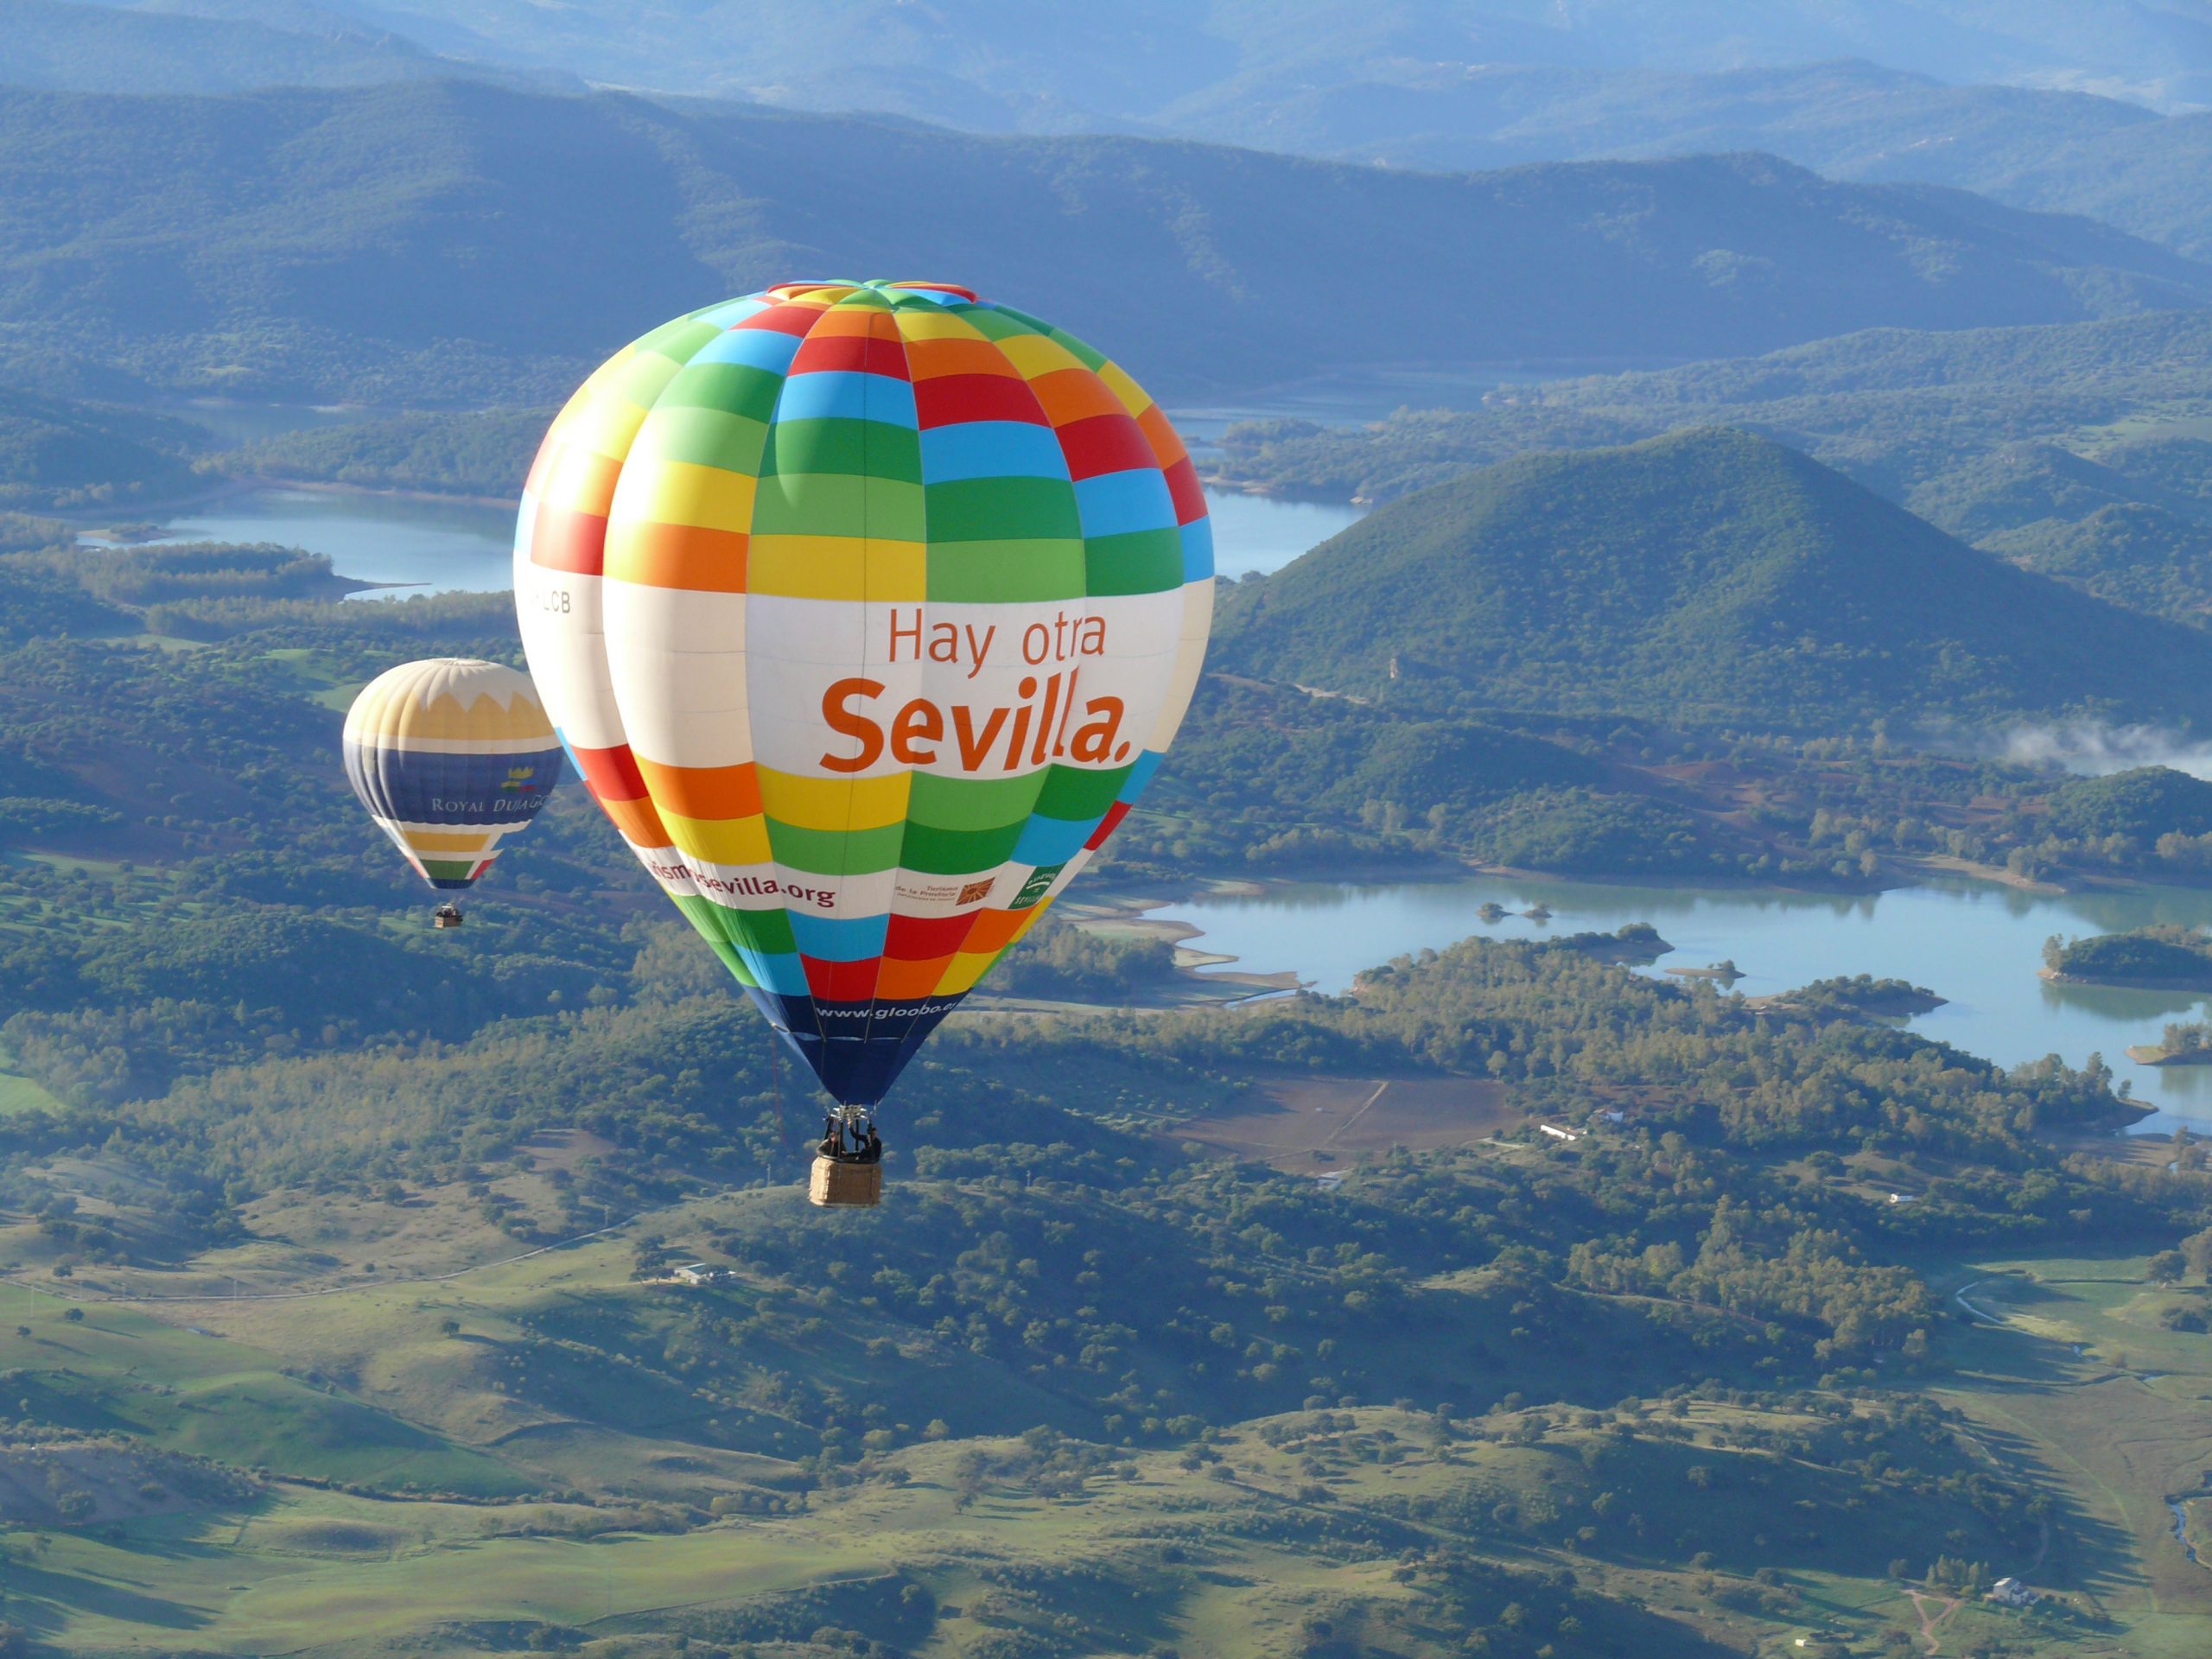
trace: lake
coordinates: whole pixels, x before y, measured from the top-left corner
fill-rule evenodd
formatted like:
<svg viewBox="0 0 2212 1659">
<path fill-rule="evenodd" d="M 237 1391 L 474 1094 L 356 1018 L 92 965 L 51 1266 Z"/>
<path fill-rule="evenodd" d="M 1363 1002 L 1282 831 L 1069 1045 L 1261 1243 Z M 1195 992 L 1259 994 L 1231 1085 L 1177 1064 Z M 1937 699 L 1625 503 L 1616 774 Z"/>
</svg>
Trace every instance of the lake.
<svg viewBox="0 0 2212 1659">
<path fill-rule="evenodd" d="M 1908 1022 L 1912 1030 L 2008 1065 L 2056 1052 L 2075 1065 L 2100 1052 L 2143 1103 L 2159 1109 L 2139 1130 L 2169 1132 L 2180 1122 L 2212 1135 L 2212 1068 L 2145 1068 L 2126 1059 L 2126 1046 L 2155 1040 L 2166 1020 L 2201 1016 L 2207 998 L 2189 994 L 2053 986 L 2036 977 L 2045 938 L 2126 930 L 2158 923 L 2212 925 L 2212 891 L 2160 887 L 2060 895 L 2029 893 L 1995 884 L 1951 879 L 1868 896 L 1827 896 L 1770 890 L 1676 888 L 1558 879 L 1477 878 L 1382 884 L 1294 883 L 1271 887 L 1256 897 L 1214 893 L 1149 913 L 1202 930 L 1201 948 L 1236 957 L 1238 968 L 1255 971 L 1294 970 L 1319 991 L 1344 992 L 1360 969 L 1423 948 L 1442 948 L 1465 938 L 1535 938 L 1649 921 L 1677 949 L 1645 972 L 1732 959 L 1745 976 L 1734 988 L 1749 995 L 1783 991 L 1825 976 L 1862 973 L 1908 979 L 1949 999 L 1946 1006 Z M 1486 900 L 1516 912 L 1490 926 L 1476 912 Z M 1519 915 L 1541 902 L 1554 913 L 1546 925 Z"/>
<path fill-rule="evenodd" d="M 513 511 L 499 506 L 349 492 L 268 488 L 233 494 L 164 523 L 156 542 L 206 541 L 280 543 L 330 556 L 338 574 L 359 581 L 401 584 L 356 596 L 372 598 L 448 591 L 498 591 L 511 587 Z M 1361 512 L 1351 507 L 1210 491 L 1218 570 L 1226 578 L 1272 571 L 1354 522 Z"/>
</svg>

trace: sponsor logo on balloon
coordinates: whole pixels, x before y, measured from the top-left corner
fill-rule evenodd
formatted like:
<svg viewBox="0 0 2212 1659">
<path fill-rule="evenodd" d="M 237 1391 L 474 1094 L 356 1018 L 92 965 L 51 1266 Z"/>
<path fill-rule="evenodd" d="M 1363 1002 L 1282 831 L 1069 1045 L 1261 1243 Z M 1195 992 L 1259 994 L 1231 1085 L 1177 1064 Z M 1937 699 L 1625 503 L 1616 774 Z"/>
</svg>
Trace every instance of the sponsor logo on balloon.
<svg viewBox="0 0 2212 1659">
<path fill-rule="evenodd" d="M 1027 879 L 1009 904 L 1008 908 L 1014 910 L 1028 908 L 1042 899 L 1064 865 L 1039 866 Z"/>
<path fill-rule="evenodd" d="M 779 897 L 790 903 L 804 903 L 825 910 L 836 907 L 838 894 L 833 890 L 811 888 L 766 877 L 723 878 L 702 872 L 688 865 L 648 858 L 648 872 L 665 886 L 688 887 L 713 894 L 725 894 L 735 897 Z"/>
<path fill-rule="evenodd" d="M 1026 677 L 1016 685 L 1017 704 L 980 708 L 963 702 L 944 706 L 927 697 L 913 697 L 887 719 L 874 704 L 887 689 L 881 682 L 861 676 L 839 679 L 823 692 L 822 718 L 833 732 L 859 745 L 850 756 L 824 751 L 818 763 L 825 770 L 845 774 L 867 770 L 888 750 L 893 760 L 909 766 L 929 766 L 950 757 L 963 772 L 976 773 L 995 768 L 1008 773 L 1063 759 L 1094 766 L 1128 760 L 1131 746 L 1119 738 L 1126 706 L 1119 696 L 1098 696 L 1080 702 L 1081 721 L 1070 726 L 1077 708 L 1073 671 L 1045 677 Z"/>
</svg>

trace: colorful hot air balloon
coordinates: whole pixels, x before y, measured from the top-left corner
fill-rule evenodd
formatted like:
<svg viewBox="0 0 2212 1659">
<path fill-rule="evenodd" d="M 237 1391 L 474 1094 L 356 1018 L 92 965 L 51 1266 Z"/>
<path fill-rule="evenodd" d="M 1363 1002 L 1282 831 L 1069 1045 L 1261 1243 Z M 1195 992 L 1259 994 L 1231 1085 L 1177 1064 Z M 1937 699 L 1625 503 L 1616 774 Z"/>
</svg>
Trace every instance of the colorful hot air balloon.
<svg viewBox="0 0 2212 1659">
<path fill-rule="evenodd" d="M 563 761 L 559 741 L 528 676 L 505 665 L 476 659 L 442 658 L 399 664 L 365 686 L 349 709 L 343 733 L 344 765 L 355 792 L 375 821 L 432 887 L 448 892 L 467 889 L 491 866 L 505 840 L 533 820 L 560 778 Z M 436 912 L 439 926 L 457 925 L 460 912 L 449 901 Z"/>
<path fill-rule="evenodd" d="M 1213 553 L 1197 473 L 1164 414 L 1127 374 L 1077 339 L 1026 315 L 945 283 L 830 282 L 788 283 L 672 321 L 610 358 L 559 413 L 532 467 L 518 518 L 514 585 L 533 676 L 582 777 L 632 849 L 838 1103 L 872 1109 L 923 1040 L 1104 842 L 1151 777 L 1189 705 L 1210 628 Z"/>
</svg>

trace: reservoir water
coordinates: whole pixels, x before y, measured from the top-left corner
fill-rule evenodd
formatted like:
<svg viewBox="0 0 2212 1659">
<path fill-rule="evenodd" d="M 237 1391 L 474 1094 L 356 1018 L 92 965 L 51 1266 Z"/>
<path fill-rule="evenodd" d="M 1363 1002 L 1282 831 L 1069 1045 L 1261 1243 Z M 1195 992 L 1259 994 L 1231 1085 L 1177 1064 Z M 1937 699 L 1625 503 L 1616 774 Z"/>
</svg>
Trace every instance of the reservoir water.
<svg viewBox="0 0 2212 1659">
<path fill-rule="evenodd" d="M 1281 885 L 1254 898 L 1211 894 L 1156 913 L 1200 928 L 1206 945 L 1255 970 L 1292 969 L 1321 990 L 1343 991 L 1359 969 L 1423 947 L 1440 948 L 1471 935 L 1523 938 L 1649 920 L 1679 949 L 1649 972 L 1732 958 L 1745 976 L 1737 988 L 1749 995 L 1785 989 L 1822 976 L 1862 973 L 1907 978 L 1950 999 L 1945 1007 L 1910 1022 L 1914 1029 L 2008 1065 L 2056 1052 L 2075 1065 L 2098 1051 L 2159 1115 L 2142 1127 L 2165 1130 L 2183 1121 L 2212 1133 L 2212 1068 L 2146 1068 L 2126 1061 L 2126 1046 L 2155 1039 L 2164 1021 L 2202 1015 L 2206 999 L 2187 995 L 2052 987 L 2035 977 L 2044 938 L 2171 922 L 2212 925 L 2212 893 L 2178 889 L 2046 896 L 1976 882 L 1942 882 L 1867 897 L 1834 897 L 1746 889 L 1693 889 L 1567 880 L 1475 877 L 1443 882 Z M 378 594 L 504 590 L 509 584 L 512 510 L 497 505 L 277 487 L 233 495 L 168 522 L 159 539 L 278 543 L 328 554 L 340 575 L 395 586 Z M 1211 492 L 1218 569 L 1228 577 L 1276 569 L 1357 518 L 1355 508 Z M 1476 913 L 1485 900 L 1516 912 L 1492 926 Z M 1517 914 L 1541 902 L 1554 913 L 1543 926 Z"/>
<path fill-rule="evenodd" d="M 156 542 L 276 543 L 330 556 L 338 574 L 357 580 L 393 584 L 357 596 L 372 598 L 448 591 L 496 591 L 510 587 L 514 513 L 511 507 L 348 492 L 271 488 L 238 493 L 164 523 Z M 1274 570 L 1357 519 L 1357 508 L 1210 491 L 1218 571 L 1226 578 Z"/>
<path fill-rule="evenodd" d="M 2126 1059 L 2126 1045 L 2155 1041 L 2166 1020 L 2203 1017 L 2208 999 L 2196 995 L 2050 985 L 2037 977 L 2044 939 L 2170 923 L 2212 925 L 2212 891 L 2154 887 L 2126 892 L 2044 894 L 1957 879 L 1866 896 L 1829 896 L 1759 889 L 1669 887 L 1553 879 L 1480 876 L 1438 881 L 1379 884 L 1298 883 L 1273 886 L 1259 894 L 1211 893 L 1150 912 L 1154 919 L 1185 922 L 1202 931 L 1201 948 L 1236 957 L 1237 968 L 1256 971 L 1294 970 L 1319 991 L 1343 992 L 1360 969 L 1423 948 L 1442 948 L 1465 938 L 1536 938 L 1648 920 L 1677 949 L 1645 972 L 1732 960 L 1744 976 L 1734 988 L 1747 996 L 1783 991 L 1825 976 L 1864 973 L 1908 979 L 1948 999 L 1946 1006 L 1908 1022 L 1912 1030 L 2008 1066 L 2056 1052 L 2075 1065 L 2099 1052 L 2144 1103 L 2159 1109 L 2139 1130 L 2170 1131 L 2180 1122 L 2212 1135 L 2212 1068 L 2139 1066 Z M 1513 913 L 1485 925 L 1477 912 L 1488 900 Z M 1541 904 L 1554 913 L 1542 924 L 1519 914 Z"/>
</svg>

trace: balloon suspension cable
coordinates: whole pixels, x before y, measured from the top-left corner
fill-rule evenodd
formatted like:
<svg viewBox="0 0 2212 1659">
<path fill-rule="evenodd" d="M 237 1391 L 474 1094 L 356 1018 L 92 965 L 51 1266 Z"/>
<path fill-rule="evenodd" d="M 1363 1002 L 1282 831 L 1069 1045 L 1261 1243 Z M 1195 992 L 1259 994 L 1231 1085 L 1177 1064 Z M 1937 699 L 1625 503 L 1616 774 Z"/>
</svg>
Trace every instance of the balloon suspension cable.
<svg viewBox="0 0 2212 1659">
<path fill-rule="evenodd" d="M 777 1133 L 776 1144 L 779 1153 L 787 1144 L 783 1093 L 780 1084 L 779 1045 L 775 1029 L 772 1026 L 769 1040 L 772 1091 L 775 1102 Z"/>
</svg>

